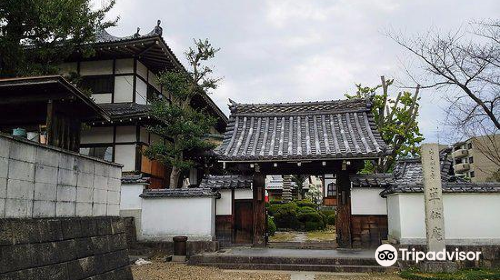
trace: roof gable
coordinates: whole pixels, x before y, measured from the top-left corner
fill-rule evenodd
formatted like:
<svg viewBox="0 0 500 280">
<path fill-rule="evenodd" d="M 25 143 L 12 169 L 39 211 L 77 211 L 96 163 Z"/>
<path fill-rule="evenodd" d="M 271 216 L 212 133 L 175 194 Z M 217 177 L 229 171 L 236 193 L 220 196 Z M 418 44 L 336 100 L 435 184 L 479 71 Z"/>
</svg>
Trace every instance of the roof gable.
<svg viewBox="0 0 500 280">
<path fill-rule="evenodd" d="M 291 160 L 312 160 L 377 158 L 387 153 L 388 148 L 376 128 L 371 111 L 371 103 L 364 99 L 313 102 L 269 104 L 238 104 L 232 101 L 230 106 L 231 114 L 223 143 L 219 150 L 222 161 L 262 161 Z"/>
</svg>

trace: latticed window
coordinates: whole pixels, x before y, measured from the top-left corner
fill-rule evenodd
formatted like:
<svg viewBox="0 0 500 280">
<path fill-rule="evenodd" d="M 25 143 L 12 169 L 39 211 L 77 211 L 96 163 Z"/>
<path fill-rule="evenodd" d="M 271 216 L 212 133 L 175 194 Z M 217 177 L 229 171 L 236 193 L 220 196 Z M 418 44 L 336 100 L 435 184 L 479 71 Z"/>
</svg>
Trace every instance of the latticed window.
<svg viewBox="0 0 500 280">
<path fill-rule="evenodd" d="M 335 197 L 336 195 L 336 186 L 333 182 L 327 185 L 327 197 Z"/>
<path fill-rule="evenodd" d="M 114 77 L 110 75 L 105 75 L 103 76 L 86 76 L 82 77 L 82 87 L 88 89 L 92 91 L 92 94 L 96 94 L 111 93 L 113 92 L 114 83 Z"/>
</svg>

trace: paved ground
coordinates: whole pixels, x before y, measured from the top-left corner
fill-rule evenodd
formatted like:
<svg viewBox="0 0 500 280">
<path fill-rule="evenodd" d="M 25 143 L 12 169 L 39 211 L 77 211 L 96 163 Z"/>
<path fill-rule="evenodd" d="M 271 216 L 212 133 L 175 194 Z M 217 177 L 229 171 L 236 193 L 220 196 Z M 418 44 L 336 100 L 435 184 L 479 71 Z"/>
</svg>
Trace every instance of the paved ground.
<svg viewBox="0 0 500 280">
<path fill-rule="evenodd" d="M 135 280 L 214 280 L 227 280 L 231 279 L 248 280 L 260 279 L 271 280 L 367 280 L 371 279 L 378 280 L 402 280 L 397 275 L 389 274 L 363 274 L 333 273 L 299 272 L 275 271 L 255 271 L 233 270 L 223 270 L 215 268 L 191 266 L 161 262 L 156 261 L 151 264 L 139 266 L 133 265 L 132 269 Z"/>
<path fill-rule="evenodd" d="M 375 250 L 341 250 L 343 249 L 327 250 L 301 249 L 300 250 L 294 249 L 265 248 L 237 247 L 235 248 L 225 249 L 224 251 L 216 253 L 207 253 L 210 254 L 219 254 L 241 256 L 260 256 L 269 257 L 267 256 L 276 257 L 303 257 L 326 258 L 375 258 Z"/>
</svg>

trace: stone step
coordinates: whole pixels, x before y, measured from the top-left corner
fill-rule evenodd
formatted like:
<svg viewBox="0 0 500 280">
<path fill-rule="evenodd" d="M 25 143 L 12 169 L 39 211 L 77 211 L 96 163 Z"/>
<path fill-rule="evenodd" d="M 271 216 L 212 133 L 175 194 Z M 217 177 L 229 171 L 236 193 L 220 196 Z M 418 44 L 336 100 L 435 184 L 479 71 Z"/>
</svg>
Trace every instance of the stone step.
<svg viewBox="0 0 500 280">
<path fill-rule="evenodd" d="M 198 255 L 190 256 L 189 263 L 194 265 L 206 263 L 229 264 L 265 264 L 288 265 L 297 265 L 308 264 L 315 265 L 340 266 L 344 265 L 351 266 L 379 266 L 374 258 L 324 258 L 302 257 L 289 257 L 267 256 L 241 256 L 217 254 L 202 254 Z"/>
<path fill-rule="evenodd" d="M 337 243 L 333 241 L 334 242 L 269 242 L 268 244 L 268 248 L 290 249 L 305 249 L 326 250 L 330 250 L 335 249 L 338 247 Z"/>
<path fill-rule="evenodd" d="M 396 267 L 384 267 L 377 265 L 331 265 L 309 264 L 302 263 L 300 264 L 286 264 L 252 263 L 200 263 L 196 265 L 205 266 L 217 267 L 221 269 L 228 269 L 251 270 L 275 270 L 298 271 L 307 271 L 330 272 L 341 272 L 364 273 L 375 273 L 392 272 L 396 271 Z"/>
</svg>

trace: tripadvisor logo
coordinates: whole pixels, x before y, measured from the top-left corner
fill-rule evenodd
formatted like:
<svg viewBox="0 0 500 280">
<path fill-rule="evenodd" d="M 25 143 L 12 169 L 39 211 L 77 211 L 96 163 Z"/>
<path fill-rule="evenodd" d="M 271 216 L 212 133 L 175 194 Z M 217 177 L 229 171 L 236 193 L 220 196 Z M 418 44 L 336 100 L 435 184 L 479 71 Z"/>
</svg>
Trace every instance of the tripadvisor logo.
<svg viewBox="0 0 500 280">
<path fill-rule="evenodd" d="M 423 261 L 475 261 L 479 260 L 481 252 L 479 251 L 474 252 L 472 251 L 467 252 L 461 251 L 457 248 L 453 251 L 448 251 L 444 250 L 436 252 L 429 251 L 429 252 L 418 251 L 413 248 L 411 250 L 404 248 L 400 248 L 399 251 L 400 259 L 403 261 L 412 261 L 416 263 Z M 378 247 L 375 253 L 375 258 L 378 264 L 385 267 L 394 265 L 398 259 L 398 250 L 390 244 L 385 244 Z"/>
<path fill-rule="evenodd" d="M 395 264 L 398 258 L 398 253 L 397 251 L 392 245 L 388 244 L 384 244 L 380 246 L 376 250 L 375 254 L 375 258 L 378 264 L 385 267 L 391 266 Z"/>
</svg>

